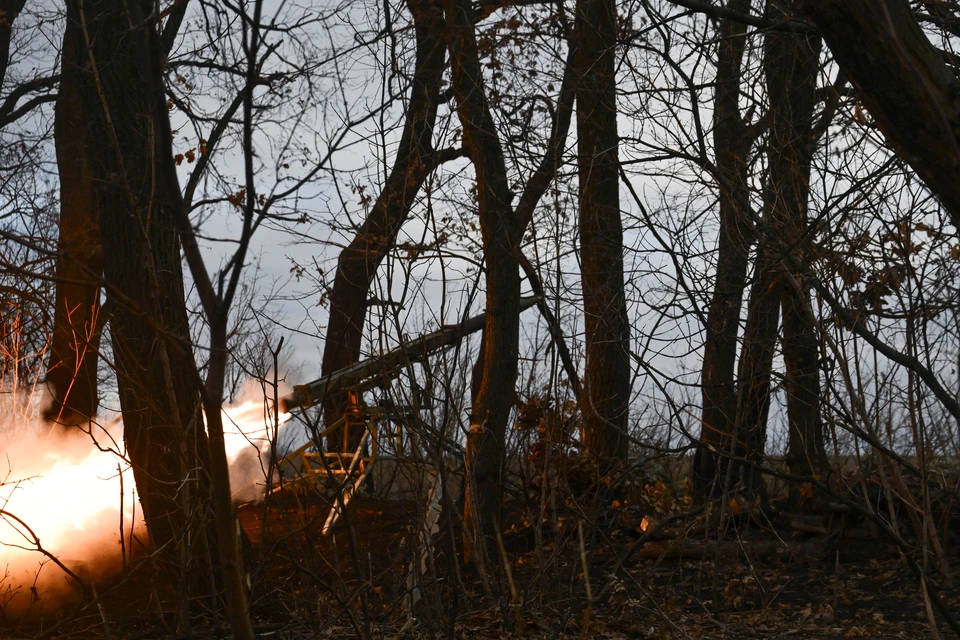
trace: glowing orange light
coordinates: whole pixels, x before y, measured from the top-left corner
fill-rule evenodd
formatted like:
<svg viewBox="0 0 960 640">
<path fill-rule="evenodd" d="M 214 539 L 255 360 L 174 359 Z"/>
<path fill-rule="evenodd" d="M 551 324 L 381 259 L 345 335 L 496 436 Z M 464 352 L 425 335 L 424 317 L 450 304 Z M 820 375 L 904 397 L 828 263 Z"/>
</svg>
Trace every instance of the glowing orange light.
<svg viewBox="0 0 960 640">
<path fill-rule="evenodd" d="M 122 455 L 122 425 L 118 420 L 95 432 L 95 439 L 78 429 L 52 430 L 39 419 L 39 398 L 0 395 L 0 607 L 9 606 L 14 598 L 43 598 L 45 591 L 64 587 L 70 581 L 61 569 L 50 563 L 44 552 L 54 555 L 69 568 L 91 579 L 120 569 L 122 547 L 129 555 L 135 537 L 145 541 L 142 516 L 131 468 Z M 228 459 L 232 464 L 245 455 L 255 460 L 268 449 L 275 432 L 271 416 L 265 415 L 262 399 L 257 397 L 224 409 L 225 445 Z M 231 463 L 231 484 L 245 496 L 261 497 L 264 475 L 260 464 L 254 465 L 260 474 L 250 473 L 250 465 L 237 465 L 237 477 Z M 280 424 L 289 420 L 289 414 L 280 414 Z M 121 548 L 121 527 L 125 542 Z"/>
</svg>

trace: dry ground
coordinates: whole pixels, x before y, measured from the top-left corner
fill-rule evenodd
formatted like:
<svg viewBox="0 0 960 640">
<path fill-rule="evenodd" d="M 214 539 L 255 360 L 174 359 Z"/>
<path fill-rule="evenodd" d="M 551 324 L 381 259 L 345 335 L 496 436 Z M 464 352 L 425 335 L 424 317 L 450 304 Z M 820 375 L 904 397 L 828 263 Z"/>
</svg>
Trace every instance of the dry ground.
<svg viewBox="0 0 960 640">
<path fill-rule="evenodd" d="M 424 562 L 426 574 L 419 585 L 422 596 L 410 611 L 406 575 L 416 554 L 417 503 L 357 499 L 330 536 L 319 533 L 330 504 L 320 497 L 286 494 L 239 510 L 240 520 L 252 543 L 249 555 L 255 566 L 252 608 L 260 638 L 497 638 L 508 637 L 543 638 L 922 638 L 931 636 L 922 595 L 899 553 L 870 536 L 862 527 L 833 528 L 828 537 L 783 526 L 761 527 L 755 522 L 728 527 L 721 544 L 690 520 L 686 532 L 644 544 L 612 579 L 611 569 L 637 541 L 637 514 L 628 507 L 611 510 L 605 526 L 580 530 L 572 516 L 558 516 L 558 530 L 537 532 L 514 512 L 503 539 L 514 590 L 501 562 L 486 579 L 470 567 L 451 563 L 449 538 L 441 534 Z M 0 638 L 171 638 L 175 596 L 154 585 L 150 561 L 98 588 L 99 602 L 65 603 L 57 613 L 0 627 Z M 193 630 L 195 638 L 229 637 L 226 628 L 202 624 Z M 942 583 L 944 598 L 960 613 L 960 589 Z M 588 569 L 595 607 L 587 607 L 583 562 Z M 960 566 L 958 555 L 948 550 L 952 566 Z M 940 638 L 952 637 L 941 621 Z"/>
</svg>

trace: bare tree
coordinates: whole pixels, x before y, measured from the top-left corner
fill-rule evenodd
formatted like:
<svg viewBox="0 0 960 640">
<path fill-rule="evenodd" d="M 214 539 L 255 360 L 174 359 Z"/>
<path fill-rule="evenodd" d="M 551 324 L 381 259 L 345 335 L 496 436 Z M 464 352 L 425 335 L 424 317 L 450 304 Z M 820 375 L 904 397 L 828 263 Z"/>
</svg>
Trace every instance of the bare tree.
<svg viewBox="0 0 960 640">
<path fill-rule="evenodd" d="M 446 48 L 443 41 L 443 13 L 439 3 L 432 0 L 410 0 L 407 5 L 413 17 L 416 36 L 416 58 L 409 102 L 393 168 L 373 207 L 349 245 L 340 253 L 334 282 L 329 301 L 330 317 L 327 328 L 321 372 L 326 375 L 357 362 L 360 356 L 369 287 L 387 253 L 395 245 L 398 232 L 407 218 L 428 174 L 440 160 L 438 152 L 433 149 L 433 136 L 445 63 Z M 346 398 L 344 392 L 324 398 L 324 415 L 326 424 L 334 425 L 344 413 Z M 341 450 L 345 439 L 341 433 L 333 433 L 328 439 L 328 447 L 335 451 Z M 355 432 L 347 437 L 347 451 L 355 450 L 362 434 Z"/>
<path fill-rule="evenodd" d="M 765 39 L 764 66 L 770 101 L 770 131 L 768 150 L 769 178 L 764 197 L 785 250 L 803 263 L 810 264 L 812 244 L 807 214 L 812 153 L 815 143 L 812 130 L 819 70 L 820 39 L 814 34 L 771 32 Z M 794 272 L 781 289 L 783 322 L 782 345 L 786 372 L 788 435 L 787 465 L 793 473 L 814 475 L 825 469 L 824 438 L 820 404 L 821 398 L 819 355 L 820 344 L 814 320 L 810 315 L 810 287 L 802 273 Z M 782 20 L 793 12 L 790 3 L 779 6 L 772 3 L 768 10 L 769 17 Z"/>
<path fill-rule="evenodd" d="M 940 199 L 956 221 L 960 220 L 960 183 L 957 179 L 957 169 L 960 165 L 960 145 L 958 141 L 958 105 L 954 98 L 956 77 L 923 31 L 906 0 L 884 0 L 877 2 L 858 0 L 851 2 L 805 2 L 804 10 L 816 26 L 836 60 L 857 90 L 857 94 L 895 151 L 916 170 L 917 174 Z"/>
<path fill-rule="evenodd" d="M 474 370 L 474 391 L 466 451 L 468 482 L 466 518 L 478 542 L 492 553 L 496 548 L 495 527 L 499 524 L 505 457 L 505 441 L 507 422 L 515 403 L 518 360 L 520 286 L 518 248 L 522 232 L 511 203 L 513 195 L 509 187 L 502 147 L 490 111 L 480 64 L 471 4 L 464 0 L 445 0 L 444 7 L 452 70 L 452 86 L 463 131 L 463 144 L 474 165 L 477 182 L 478 215 L 482 232 L 486 296 L 486 319 L 480 360 Z"/>
<path fill-rule="evenodd" d="M 156 20 L 143 14 L 141 5 L 100 0 L 69 3 L 67 27 L 85 59 L 78 81 L 80 104 L 91 138 L 101 141 L 93 146 L 91 174 L 95 179 L 102 243 L 106 247 L 104 269 L 108 301 L 114 306 L 111 316 L 111 333 L 126 443 L 150 536 L 159 553 L 166 579 L 183 588 L 183 607 L 190 607 L 191 598 L 208 593 L 214 572 L 217 535 L 209 525 L 209 453 L 200 412 L 200 399 L 186 311 L 176 213 L 182 204 L 172 153 Z M 189 612 L 183 610 L 180 623 L 189 626 Z"/>
<path fill-rule="evenodd" d="M 623 280 L 623 234 L 619 198 L 618 147 L 616 89 L 617 31 L 616 3 L 611 0 L 578 0 L 576 7 L 575 36 L 577 40 L 577 106 L 580 258 L 585 326 L 585 350 L 584 395 L 581 399 L 584 446 L 607 468 L 625 464 L 627 459 L 629 404 L 631 391 L 630 334 Z"/>
<path fill-rule="evenodd" d="M 714 451 L 723 449 L 733 430 L 737 402 L 734 378 L 741 308 L 752 233 L 747 212 L 749 208 L 748 167 L 747 157 L 756 133 L 748 128 L 740 111 L 742 61 L 746 44 L 746 25 L 734 20 L 725 19 L 720 22 L 714 91 L 713 131 L 715 162 L 720 191 L 719 204 L 720 223 L 717 242 L 716 277 L 704 328 L 704 347 L 701 379 L 702 405 L 700 440 L 694 463 L 694 484 L 700 495 L 718 490 L 722 472 L 720 458 Z M 750 6 L 749 0 L 730 0 L 728 9 L 744 13 Z"/>
<path fill-rule="evenodd" d="M 738 457 L 760 462 L 763 458 L 770 401 L 771 374 L 781 305 L 783 309 L 783 351 L 786 368 L 788 426 L 788 467 L 796 474 L 820 471 L 824 462 L 822 425 L 820 416 L 819 345 L 815 327 L 806 314 L 809 306 L 809 289 L 800 273 L 791 273 L 780 265 L 783 252 L 808 259 L 810 241 L 807 220 L 811 159 L 815 141 L 812 128 L 819 63 L 819 40 L 815 34 L 772 31 L 765 34 L 763 64 L 769 100 L 767 154 L 768 173 L 763 195 L 764 220 L 772 231 L 758 247 L 743 343 L 738 368 L 738 392 L 734 452 Z M 753 469 L 744 469 L 742 480 L 749 491 L 763 490 L 763 482 Z M 789 10 L 770 2 L 767 12 L 769 18 L 782 20 Z"/>
</svg>

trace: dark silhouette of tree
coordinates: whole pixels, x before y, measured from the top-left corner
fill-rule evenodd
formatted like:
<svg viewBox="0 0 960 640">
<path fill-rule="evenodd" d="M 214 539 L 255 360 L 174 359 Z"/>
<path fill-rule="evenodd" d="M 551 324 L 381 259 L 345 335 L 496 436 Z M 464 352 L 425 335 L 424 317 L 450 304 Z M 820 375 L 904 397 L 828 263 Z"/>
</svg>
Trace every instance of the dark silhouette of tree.
<svg viewBox="0 0 960 640">
<path fill-rule="evenodd" d="M 821 43 L 817 34 L 772 32 L 765 36 L 764 66 L 770 100 L 768 156 L 769 178 L 765 193 L 768 210 L 772 213 L 784 252 L 788 252 L 804 265 L 810 264 L 811 240 L 807 217 L 811 164 L 815 141 L 812 131 Z M 783 322 L 782 347 L 785 365 L 785 385 L 787 396 L 788 440 L 787 464 L 792 473 L 803 475 L 816 475 L 825 469 L 824 433 L 820 407 L 821 397 L 819 362 L 820 341 L 810 313 L 810 287 L 802 273 L 794 270 L 781 289 Z M 774 20 L 782 20 L 795 9 L 789 4 L 778 6 L 771 3 L 768 13 Z"/>
<path fill-rule="evenodd" d="M 955 224 L 960 222 L 960 145 L 957 140 L 960 129 L 960 104 L 956 99 L 956 76 L 924 33 L 906 0 L 848 1 L 831 0 L 823 2 L 805 2 L 803 7 L 829 47 L 837 63 L 857 90 L 858 97 L 897 154 L 914 169 L 930 190 L 935 193 L 953 217 Z"/>
<path fill-rule="evenodd" d="M 605 468 L 625 464 L 628 452 L 628 423 L 631 386 L 630 329 L 624 290 L 623 261 L 623 235 L 619 197 L 619 172 L 616 89 L 617 4 L 611 0 L 577 0 L 575 34 L 577 41 L 577 119 L 580 258 L 585 330 L 584 394 L 581 400 L 583 442 L 588 451 L 599 458 Z"/>
<path fill-rule="evenodd" d="M 329 303 L 330 312 L 322 363 L 322 374 L 328 375 L 359 360 L 369 287 L 386 255 L 395 245 L 398 232 L 406 220 L 427 176 L 440 160 L 439 155 L 433 148 L 433 134 L 445 61 L 446 48 L 443 41 L 443 13 L 439 2 L 432 0 L 408 0 L 407 5 L 413 17 L 416 37 L 416 59 L 409 103 L 394 165 L 386 182 L 373 207 L 349 245 L 341 251 Z M 346 393 L 335 393 L 324 400 L 324 417 L 327 425 L 333 425 L 342 417 L 346 404 Z M 329 435 L 328 449 L 340 452 L 345 441 L 341 432 Z M 362 432 L 348 434 L 346 451 L 352 452 L 357 448 Z"/>
<path fill-rule="evenodd" d="M 746 24 L 724 18 L 719 25 L 714 95 L 713 134 L 716 171 L 718 171 L 720 223 L 718 234 L 714 288 L 708 309 L 704 331 L 704 351 L 701 377 L 702 403 L 700 442 L 694 459 L 694 485 L 700 497 L 719 491 L 723 466 L 718 451 L 728 450 L 736 413 L 735 366 L 740 317 L 752 233 L 747 213 L 749 202 L 747 157 L 755 134 L 748 129 L 740 112 L 742 63 L 746 41 Z M 744 14 L 749 8 L 750 0 L 730 0 L 727 8 Z"/>
<path fill-rule="evenodd" d="M 478 215 L 481 227 L 486 288 L 486 322 L 483 335 L 481 360 L 474 369 L 473 398 L 466 449 L 468 491 L 465 518 L 479 545 L 492 554 L 496 548 L 495 528 L 500 521 L 507 421 L 515 404 L 518 363 L 520 283 L 518 253 L 522 230 L 513 207 L 502 147 L 491 114 L 481 69 L 471 3 L 465 0 L 445 0 L 443 4 L 452 69 L 452 86 L 462 130 L 463 145 L 476 171 Z"/>
<path fill-rule="evenodd" d="M 80 107 L 92 139 L 97 140 L 91 155 L 103 246 L 109 247 L 103 261 L 107 298 L 112 307 L 110 326 L 126 444 L 151 540 L 158 551 L 165 579 L 180 587 L 183 606 L 190 607 L 193 598 L 209 592 L 214 567 L 230 575 L 229 557 L 217 560 L 217 535 L 211 526 L 207 444 L 200 412 L 200 399 L 186 311 L 177 224 L 181 196 L 172 156 L 171 137 L 161 67 L 163 59 L 156 22 L 140 5 L 109 0 L 68 2 L 68 27 L 87 58 L 78 79 Z M 189 625 L 189 616 L 184 610 L 180 624 Z M 235 627 L 238 637 L 248 637 Z"/>
<path fill-rule="evenodd" d="M 809 289 L 798 272 L 790 275 L 781 262 L 784 251 L 802 257 L 808 253 L 807 220 L 811 159 L 815 141 L 812 129 L 820 45 L 817 35 L 771 30 L 764 35 L 763 65 L 769 101 L 767 155 L 768 172 L 763 194 L 764 220 L 775 235 L 763 239 L 756 250 L 755 278 L 751 291 L 743 343 L 738 368 L 738 390 L 734 455 L 759 463 L 763 458 L 770 401 L 771 373 L 781 305 L 784 317 L 782 346 L 785 359 L 788 421 L 788 467 L 798 475 L 820 470 L 823 463 L 823 438 L 819 404 L 819 341 L 803 307 L 809 304 Z M 733 474 L 732 482 L 741 482 L 749 492 L 764 491 L 763 481 L 753 468 L 743 467 L 742 472 Z M 783 9 L 770 2 L 767 18 L 783 21 Z"/>
</svg>

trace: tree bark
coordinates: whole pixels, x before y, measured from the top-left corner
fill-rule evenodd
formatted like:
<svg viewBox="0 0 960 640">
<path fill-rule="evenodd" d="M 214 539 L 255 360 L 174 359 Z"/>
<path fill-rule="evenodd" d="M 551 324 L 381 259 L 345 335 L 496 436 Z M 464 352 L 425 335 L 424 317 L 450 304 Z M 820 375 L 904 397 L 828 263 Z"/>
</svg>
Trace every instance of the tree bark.
<svg viewBox="0 0 960 640">
<path fill-rule="evenodd" d="M 804 264 L 810 259 L 810 240 L 807 219 L 811 161 L 814 148 L 812 129 L 821 40 L 818 35 L 770 31 L 765 36 L 764 66 L 770 100 L 769 182 L 767 194 L 784 247 Z M 815 474 L 825 468 L 823 428 L 820 412 L 819 343 L 815 326 L 809 322 L 804 309 L 809 306 L 810 289 L 800 273 L 794 273 L 790 283 L 782 288 L 783 333 L 782 346 L 786 370 L 787 409 L 789 427 L 788 466 L 793 474 Z M 770 7 L 771 17 L 782 19 L 792 7 Z"/>
<path fill-rule="evenodd" d="M 713 132 L 716 166 L 722 180 L 719 201 L 720 226 L 718 236 L 716 279 L 704 329 L 704 352 L 701 378 L 702 394 L 702 409 L 700 443 L 696 451 L 693 468 L 694 492 L 701 499 L 717 489 L 722 467 L 720 456 L 712 450 L 722 451 L 731 438 L 736 412 L 735 365 L 739 325 L 751 238 L 746 210 L 749 205 L 747 156 L 752 142 L 740 113 L 739 102 L 743 55 L 746 42 L 746 25 L 730 20 L 720 22 L 714 99 Z M 750 0 L 728 0 L 728 9 L 744 14 L 750 7 Z"/>
<path fill-rule="evenodd" d="M 112 305 L 111 332 L 126 444 L 151 541 L 157 549 L 163 574 L 182 590 L 184 602 L 209 592 L 212 550 L 216 535 L 209 523 L 209 479 L 206 473 L 207 446 L 202 422 L 185 303 L 178 237 L 175 231 L 176 207 L 182 203 L 169 147 L 171 137 L 160 68 L 163 58 L 158 46 L 155 20 L 148 19 L 151 5 L 113 0 L 71 0 L 68 4 L 68 28 L 76 30 L 86 57 L 79 79 L 81 107 L 92 140 L 97 140 L 92 156 L 103 247 L 107 295 Z"/>
<path fill-rule="evenodd" d="M 484 249 L 486 292 L 486 321 L 482 344 L 482 364 L 475 369 L 474 397 L 466 448 L 468 483 L 465 525 L 474 531 L 475 538 L 492 559 L 497 548 L 494 528 L 500 520 L 506 425 L 515 402 L 515 390 L 518 367 L 520 278 L 518 264 L 519 243 L 522 230 L 511 205 L 512 194 L 509 188 L 503 151 L 487 101 L 478 52 L 470 0 L 443 0 L 452 69 L 452 86 L 463 133 L 463 144 L 474 165 L 477 181 L 478 210 Z"/>
<path fill-rule="evenodd" d="M 783 274 L 779 266 L 779 247 L 759 246 L 757 250 L 755 277 L 751 290 L 743 341 L 738 368 L 737 393 L 737 408 L 733 447 L 729 448 L 738 457 L 757 462 L 762 460 L 766 439 L 766 429 L 769 413 L 772 366 L 778 334 Z M 739 483 L 746 492 L 763 494 L 763 480 L 752 468 L 739 466 L 731 478 L 732 483 Z M 721 465 L 721 479 L 726 477 L 725 466 Z"/>
<path fill-rule="evenodd" d="M 64 425 L 84 424 L 96 415 L 99 402 L 97 368 L 101 328 L 99 277 L 103 273 L 99 221 L 92 162 L 91 140 L 83 114 L 79 92 L 80 72 L 87 54 L 79 28 L 65 28 L 61 58 L 61 77 L 55 110 L 54 134 L 60 183 L 60 210 L 54 322 L 47 376 L 48 388 L 52 396 L 52 403 L 45 411 L 45 419 Z"/>
<path fill-rule="evenodd" d="M 400 228 L 407 218 L 416 197 L 434 163 L 433 134 L 445 61 L 442 6 L 435 0 L 408 0 L 407 4 L 413 16 L 416 36 L 416 60 L 410 100 L 394 166 L 379 197 L 351 243 L 341 252 L 330 300 L 330 313 L 322 363 L 322 374 L 327 375 L 357 362 L 360 356 L 369 287 L 380 265 L 395 241 Z M 345 392 L 333 393 L 323 401 L 326 425 L 334 424 L 343 414 L 346 404 Z M 328 438 L 327 447 L 335 452 L 343 449 L 344 436 L 338 432 Z M 346 451 L 354 452 L 363 433 L 356 431 L 348 434 Z"/>
<path fill-rule="evenodd" d="M 577 0 L 575 36 L 578 40 L 576 62 L 578 69 L 577 104 L 580 251 L 585 330 L 585 355 L 582 440 L 589 453 L 597 458 L 602 474 L 626 463 L 628 452 L 628 424 L 631 383 L 630 335 L 624 288 L 623 263 L 623 236 L 619 199 L 619 173 L 616 90 L 616 3 L 612 0 Z"/>
</svg>

